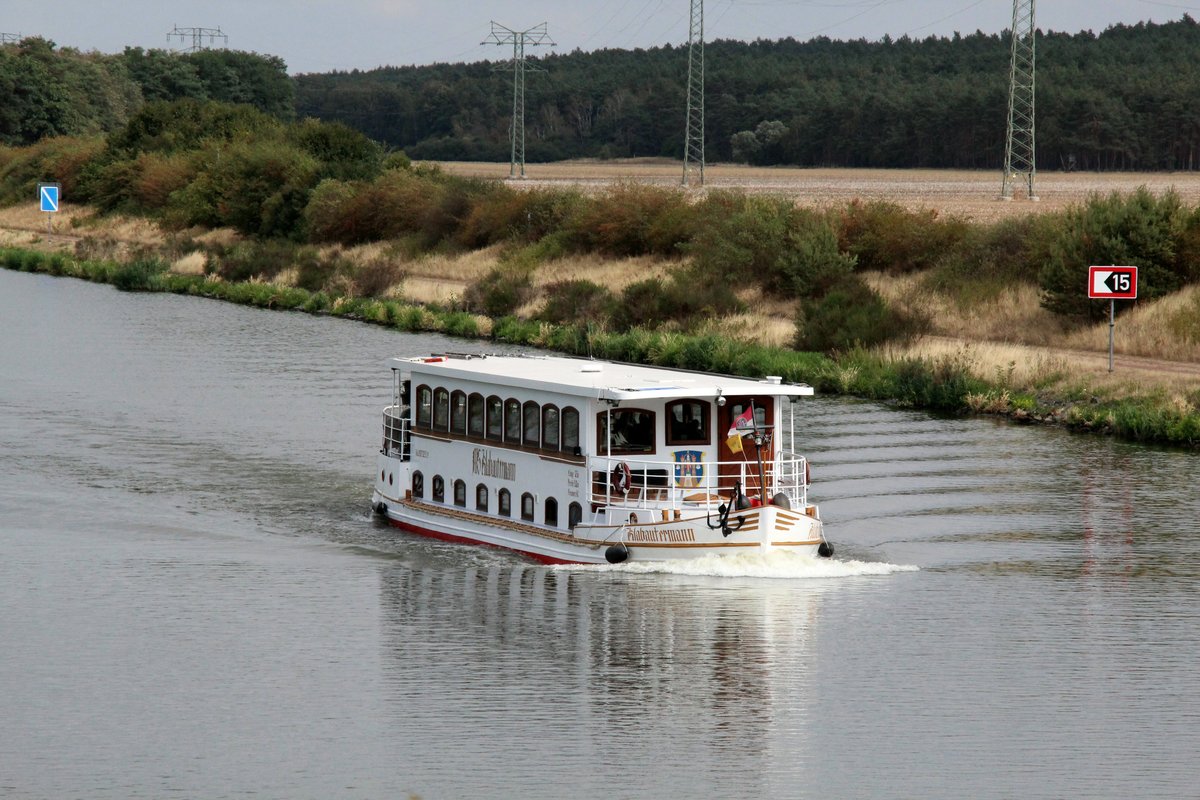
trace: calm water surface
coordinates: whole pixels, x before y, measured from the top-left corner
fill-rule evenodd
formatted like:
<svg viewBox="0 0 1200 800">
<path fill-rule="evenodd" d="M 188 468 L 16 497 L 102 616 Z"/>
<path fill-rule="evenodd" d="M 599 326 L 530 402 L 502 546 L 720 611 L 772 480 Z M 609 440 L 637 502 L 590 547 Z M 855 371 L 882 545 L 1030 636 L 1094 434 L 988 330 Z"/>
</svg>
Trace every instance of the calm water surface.
<svg viewBox="0 0 1200 800">
<path fill-rule="evenodd" d="M 800 405 L 817 498 L 839 555 L 833 563 L 753 558 L 670 570 L 541 567 L 504 553 L 416 539 L 376 523 L 368 509 L 380 410 L 391 399 L 386 357 L 444 348 L 477 349 L 480 345 L 174 296 L 125 294 L 83 282 L 0 271 L 0 798 L 756 797 L 1196 797 L 1200 767 L 1200 460 L 1197 456 L 979 420 L 942 419 L 844 400 L 818 399 Z"/>
</svg>

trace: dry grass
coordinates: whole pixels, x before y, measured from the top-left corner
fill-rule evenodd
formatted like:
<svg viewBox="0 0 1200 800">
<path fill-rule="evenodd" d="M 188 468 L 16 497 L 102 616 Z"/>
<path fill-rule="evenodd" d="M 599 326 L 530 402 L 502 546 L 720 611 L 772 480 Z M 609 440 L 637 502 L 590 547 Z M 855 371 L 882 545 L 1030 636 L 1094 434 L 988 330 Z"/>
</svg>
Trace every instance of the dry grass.
<svg viewBox="0 0 1200 800">
<path fill-rule="evenodd" d="M 593 254 L 584 254 L 552 261 L 539 266 L 533 277 L 533 284 L 538 290 L 548 284 L 568 280 L 586 279 L 598 284 L 618 294 L 631 284 L 654 277 L 666 278 L 671 268 L 679 263 L 648 256 L 612 259 Z"/>
<path fill-rule="evenodd" d="M 1114 331 L 1114 350 L 1118 353 L 1188 362 L 1200 362 L 1200 287 L 1192 286 L 1153 302 L 1143 302 L 1117 319 Z M 1109 324 L 1104 322 L 1068 335 L 1063 342 L 1065 347 L 1108 352 Z"/>
<path fill-rule="evenodd" d="M 170 270 L 176 274 L 185 275 L 200 275 L 204 274 L 204 270 L 207 263 L 207 256 L 202 252 L 196 251 L 187 254 L 176 260 L 171 265 Z"/>
<path fill-rule="evenodd" d="M 932 334 L 974 340 L 988 340 L 1036 345 L 1061 339 L 1065 330 L 1062 321 L 1040 306 L 1040 289 L 1028 284 L 1016 284 L 999 292 L 993 299 L 962 305 L 953 298 L 927 289 L 928 273 L 916 273 L 905 275 L 889 275 L 876 272 L 863 274 L 864 279 L 892 305 L 924 314 L 932 321 Z"/>
</svg>

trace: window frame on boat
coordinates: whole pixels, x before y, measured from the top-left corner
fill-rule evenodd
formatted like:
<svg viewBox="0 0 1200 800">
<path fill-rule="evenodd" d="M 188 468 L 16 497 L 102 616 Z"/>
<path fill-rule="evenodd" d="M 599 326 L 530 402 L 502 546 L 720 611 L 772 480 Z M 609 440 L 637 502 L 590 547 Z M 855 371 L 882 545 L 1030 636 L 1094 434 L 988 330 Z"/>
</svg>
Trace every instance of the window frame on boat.
<svg viewBox="0 0 1200 800">
<path fill-rule="evenodd" d="M 571 405 L 490 395 L 436 385 L 422 384 L 417 387 L 414 429 L 442 435 L 449 439 L 491 444 L 507 449 L 528 452 L 578 463 L 585 461 L 580 442 L 582 417 L 579 409 Z M 655 412 L 640 410 L 651 415 L 652 424 L 656 421 Z M 637 453 L 654 451 L 632 450 Z"/>
<path fill-rule="evenodd" d="M 602 455 L 629 455 L 640 456 L 657 454 L 657 413 L 650 409 L 635 407 L 600 410 L 596 415 L 596 434 L 597 454 Z M 639 446 L 625 446 L 612 441 L 612 435 L 607 435 L 609 418 L 614 418 L 613 428 L 617 428 L 615 418 L 635 414 L 648 415 L 650 422 L 651 440 L 649 444 L 649 449 L 643 449 Z M 639 420 L 638 425 L 644 426 Z"/>
<path fill-rule="evenodd" d="M 432 483 L 432 490 L 431 497 L 434 502 L 445 503 L 445 482 L 443 477 L 439 474 L 435 474 Z"/>
<path fill-rule="evenodd" d="M 498 493 L 498 515 L 506 517 L 511 517 L 511 491 L 506 488 L 501 488 Z"/>
<path fill-rule="evenodd" d="M 535 522 L 536 504 L 533 494 L 528 492 L 523 492 L 520 499 L 521 505 L 520 509 L 521 515 L 521 519 L 530 522 Z"/>
<path fill-rule="evenodd" d="M 664 437 L 666 445 L 710 445 L 712 440 L 711 406 L 709 402 L 694 398 L 682 398 L 666 403 L 664 411 L 665 423 Z M 675 418 L 674 413 L 677 408 L 684 409 L 699 406 L 700 411 L 699 426 L 701 432 L 700 436 L 675 435 Z M 685 414 L 681 410 L 681 418 Z"/>
<path fill-rule="evenodd" d="M 411 493 L 413 498 L 418 499 L 423 499 L 424 495 L 424 476 L 422 470 L 417 470 L 412 473 L 411 480 Z"/>
<path fill-rule="evenodd" d="M 483 483 L 478 483 L 476 487 L 476 495 L 475 506 L 477 511 L 488 513 L 489 509 L 490 491 L 487 485 Z"/>
<path fill-rule="evenodd" d="M 453 483 L 453 505 L 466 508 L 466 484 L 464 480 L 460 479 L 455 479 Z"/>
<path fill-rule="evenodd" d="M 547 497 L 544 502 L 543 515 L 543 523 L 549 527 L 558 527 L 558 500 L 554 497 Z"/>
<path fill-rule="evenodd" d="M 450 417 L 449 432 L 465 436 L 467 432 L 467 394 L 461 390 L 453 390 L 450 395 L 449 405 L 450 409 Z"/>
<path fill-rule="evenodd" d="M 576 526 L 582 523 L 583 515 L 583 506 L 578 502 L 571 502 L 568 508 L 568 528 L 573 531 Z"/>
</svg>

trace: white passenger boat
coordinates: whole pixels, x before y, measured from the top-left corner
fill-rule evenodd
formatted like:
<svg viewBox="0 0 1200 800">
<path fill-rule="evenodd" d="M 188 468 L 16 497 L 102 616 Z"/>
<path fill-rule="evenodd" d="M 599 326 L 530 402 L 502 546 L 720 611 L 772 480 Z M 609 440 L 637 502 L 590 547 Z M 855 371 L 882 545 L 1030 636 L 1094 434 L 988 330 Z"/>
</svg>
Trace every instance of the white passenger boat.
<svg viewBox="0 0 1200 800">
<path fill-rule="evenodd" d="M 566 357 L 449 354 L 393 359 L 393 402 L 383 413 L 383 439 L 372 502 L 375 511 L 402 529 L 446 540 L 486 544 L 518 551 L 546 563 L 614 563 L 781 550 L 828 557 L 833 550 L 824 538 L 818 508 L 807 499 L 808 467 L 805 458 L 791 451 L 795 432 L 791 404 L 814 393 L 810 386 L 786 384 L 776 377 L 758 380 Z"/>
</svg>

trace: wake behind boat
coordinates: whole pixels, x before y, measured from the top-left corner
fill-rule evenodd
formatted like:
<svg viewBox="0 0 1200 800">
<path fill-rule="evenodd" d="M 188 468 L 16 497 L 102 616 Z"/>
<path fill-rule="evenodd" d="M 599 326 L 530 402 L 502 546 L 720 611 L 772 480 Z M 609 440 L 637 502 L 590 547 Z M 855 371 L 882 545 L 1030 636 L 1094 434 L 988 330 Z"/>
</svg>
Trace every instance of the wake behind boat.
<svg viewBox="0 0 1200 800">
<path fill-rule="evenodd" d="M 791 451 L 795 430 L 790 404 L 814 393 L 808 385 L 785 384 L 777 377 L 756 380 L 567 357 L 447 354 L 393 359 L 393 402 L 383 413 L 383 440 L 372 502 L 374 509 L 396 527 L 441 539 L 492 545 L 518 551 L 546 563 L 620 563 L 780 550 L 828 556 L 833 548 L 825 541 L 817 505 L 807 502 L 808 468 L 805 458 Z"/>
</svg>

